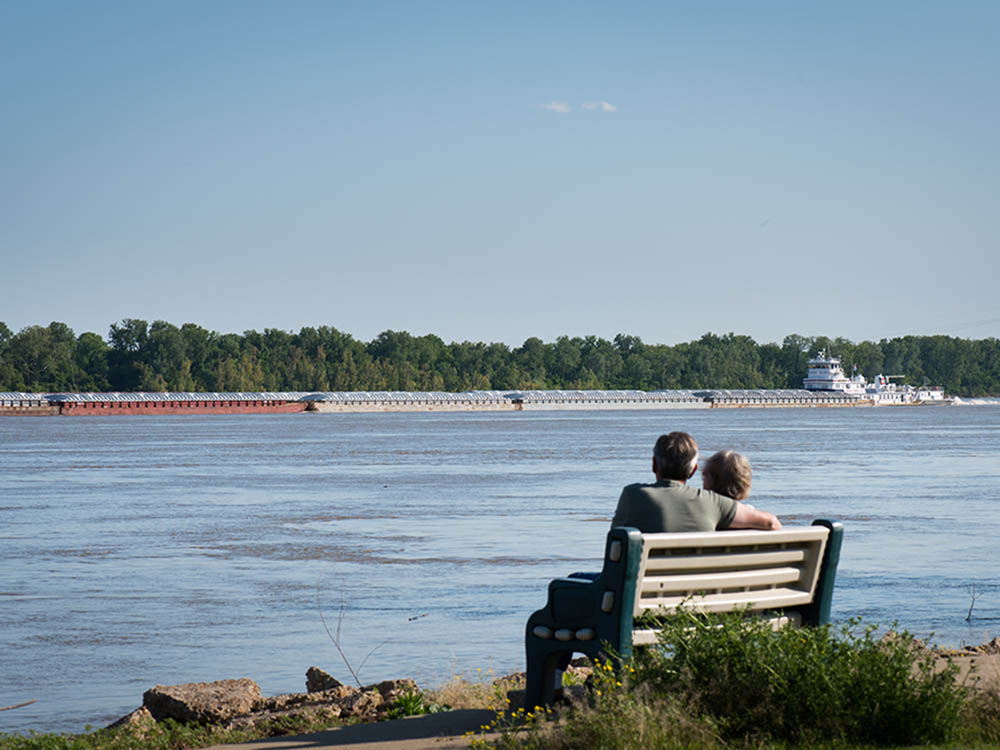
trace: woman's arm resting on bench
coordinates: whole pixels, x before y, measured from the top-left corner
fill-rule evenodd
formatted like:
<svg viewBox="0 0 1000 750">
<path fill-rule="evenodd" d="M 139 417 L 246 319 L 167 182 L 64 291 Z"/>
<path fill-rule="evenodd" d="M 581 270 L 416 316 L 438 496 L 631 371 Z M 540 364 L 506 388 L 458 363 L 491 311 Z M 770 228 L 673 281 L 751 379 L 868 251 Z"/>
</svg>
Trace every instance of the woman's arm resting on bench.
<svg viewBox="0 0 1000 750">
<path fill-rule="evenodd" d="M 778 518 L 774 514 L 748 506 L 738 501 L 736 513 L 729 527 L 731 529 L 750 529 L 777 530 L 781 529 L 781 524 Z"/>
</svg>

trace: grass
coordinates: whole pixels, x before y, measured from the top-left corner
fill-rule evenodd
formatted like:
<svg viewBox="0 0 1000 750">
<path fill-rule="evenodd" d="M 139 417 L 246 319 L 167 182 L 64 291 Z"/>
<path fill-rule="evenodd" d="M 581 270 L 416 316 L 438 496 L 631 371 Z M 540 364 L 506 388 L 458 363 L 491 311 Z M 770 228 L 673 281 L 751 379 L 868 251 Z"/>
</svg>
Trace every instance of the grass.
<svg viewBox="0 0 1000 750">
<path fill-rule="evenodd" d="M 324 730 L 336 725 L 336 721 L 326 720 L 314 722 L 288 717 L 282 717 L 249 729 L 225 730 L 218 727 L 183 724 L 171 720 L 143 723 L 79 734 L 31 733 L 27 735 L 0 734 L 0 749 L 5 750 L 193 750 L 219 744 L 244 742 L 289 734 L 303 734 Z"/>
<path fill-rule="evenodd" d="M 506 709 L 508 704 L 506 696 L 509 691 L 525 689 L 524 674 L 494 678 L 492 669 L 484 671 L 480 668 L 474 677 L 456 674 L 446 683 L 437 688 L 427 691 L 427 698 L 434 703 L 447 706 L 451 709 L 488 709 L 500 712 Z"/>
</svg>

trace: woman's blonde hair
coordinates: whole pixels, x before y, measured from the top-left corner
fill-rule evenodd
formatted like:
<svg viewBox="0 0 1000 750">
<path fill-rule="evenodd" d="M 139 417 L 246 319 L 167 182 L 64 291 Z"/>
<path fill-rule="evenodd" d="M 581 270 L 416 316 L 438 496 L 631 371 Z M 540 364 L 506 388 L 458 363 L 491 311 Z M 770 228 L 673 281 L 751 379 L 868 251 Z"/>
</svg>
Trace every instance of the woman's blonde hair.
<svg viewBox="0 0 1000 750">
<path fill-rule="evenodd" d="M 752 472 L 749 460 L 743 455 L 731 450 L 723 450 L 712 455 L 705 463 L 702 471 L 704 488 L 709 489 L 737 500 L 742 500 L 750 495 Z"/>
</svg>

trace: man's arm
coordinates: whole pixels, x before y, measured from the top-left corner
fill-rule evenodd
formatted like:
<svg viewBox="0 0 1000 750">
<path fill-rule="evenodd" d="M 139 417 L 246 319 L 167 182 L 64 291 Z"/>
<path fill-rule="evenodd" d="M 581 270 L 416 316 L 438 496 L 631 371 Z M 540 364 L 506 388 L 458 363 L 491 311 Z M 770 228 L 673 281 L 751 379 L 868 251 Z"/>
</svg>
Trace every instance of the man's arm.
<svg viewBox="0 0 1000 750">
<path fill-rule="evenodd" d="M 735 515 L 728 528 L 733 529 L 749 529 L 778 530 L 782 527 L 779 519 L 771 513 L 750 507 L 741 502 L 737 502 Z"/>
<path fill-rule="evenodd" d="M 613 518 L 611 527 L 627 525 L 628 510 L 628 500 L 626 499 L 627 491 L 627 486 L 620 495 Z"/>
</svg>

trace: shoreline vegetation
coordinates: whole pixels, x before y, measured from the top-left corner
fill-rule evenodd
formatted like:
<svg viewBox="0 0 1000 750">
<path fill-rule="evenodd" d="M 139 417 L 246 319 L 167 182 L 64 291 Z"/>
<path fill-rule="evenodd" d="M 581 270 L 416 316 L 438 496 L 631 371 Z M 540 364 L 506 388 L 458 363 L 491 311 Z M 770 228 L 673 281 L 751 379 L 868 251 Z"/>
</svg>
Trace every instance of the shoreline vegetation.
<svg viewBox="0 0 1000 750">
<path fill-rule="evenodd" d="M 106 339 L 91 331 L 77 335 L 63 322 L 29 326 L 15 333 L 0 321 L 0 392 L 287 392 L 374 391 L 599 390 L 760 389 L 800 388 L 808 359 L 824 350 L 841 359 L 847 373 L 857 372 L 872 381 L 878 374 L 890 375 L 898 384 L 941 386 L 950 396 L 981 397 L 1000 394 L 1000 340 L 993 338 L 975 340 L 944 336 L 908 336 L 856 343 L 840 337 L 787 335 L 781 343 L 759 344 L 746 335 L 705 333 L 699 340 L 673 345 L 649 344 L 634 336 L 620 333 L 612 339 L 561 336 L 549 344 L 533 336 L 518 347 L 485 342 L 445 342 L 436 335 L 413 336 L 404 331 L 385 331 L 367 343 L 329 326 L 305 327 L 296 333 L 273 329 L 220 334 L 193 323 L 176 324 L 127 318 L 111 325 Z"/>
<path fill-rule="evenodd" d="M 645 649 L 629 660 L 577 661 L 564 673 L 563 697 L 553 708 L 522 707 L 524 673 L 493 679 L 491 671 L 471 679 L 458 675 L 438 689 L 422 690 L 409 680 L 397 680 L 350 689 L 314 666 L 307 672 L 307 693 L 261 699 L 256 684 L 247 679 L 150 689 L 144 696 L 144 706 L 109 727 L 81 734 L 0 735 L 2 750 L 131 750 L 137 748 L 185 750 L 292 735 L 309 735 L 334 728 L 440 712 L 489 710 L 494 718 L 464 735 L 463 746 L 479 750 L 527 748 L 533 750 L 650 750 L 664 748 L 707 750 L 753 747 L 762 750 L 801 747 L 997 747 L 1000 742 L 1000 641 L 955 651 L 928 646 L 904 632 L 884 631 L 855 619 L 844 625 L 774 631 L 767 624 L 738 614 L 702 615 L 684 611 L 664 617 L 660 647 Z"/>
</svg>

